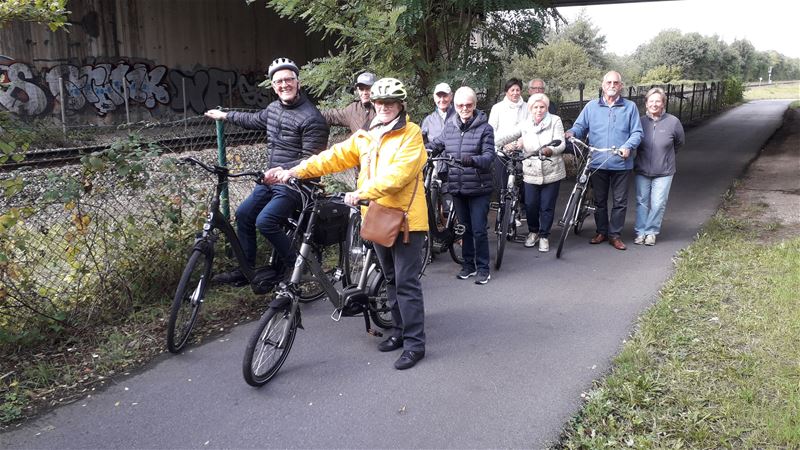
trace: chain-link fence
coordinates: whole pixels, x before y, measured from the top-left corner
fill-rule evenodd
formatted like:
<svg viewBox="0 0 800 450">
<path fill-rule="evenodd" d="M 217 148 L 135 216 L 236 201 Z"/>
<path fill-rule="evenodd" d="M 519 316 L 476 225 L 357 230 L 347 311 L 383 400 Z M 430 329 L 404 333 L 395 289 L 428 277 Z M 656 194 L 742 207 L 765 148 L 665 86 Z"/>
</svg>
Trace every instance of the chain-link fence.
<svg viewBox="0 0 800 450">
<path fill-rule="evenodd" d="M 0 188 L 4 193 L 0 205 L 0 346 L 37 340 L 51 331 L 78 332 L 82 329 L 123 317 L 138 305 L 170 301 L 195 233 L 201 228 L 217 178 L 176 162 L 178 156 L 193 156 L 209 164 L 216 164 L 219 160 L 215 122 L 202 116 L 176 122 L 141 124 L 135 128 L 117 128 L 107 143 L 80 146 L 79 150 L 69 149 L 42 150 L 16 144 L 39 133 L 36 125 L 9 127 L 6 122 L 5 149 L 14 148 L 6 162 L 15 162 L 12 156 L 29 149 L 17 162 L 21 165 L 35 161 L 34 167 L 27 166 L 0 173 Z M 248 130 L 226 123 L 223 128 L 228 167 L 235 171 L 266 168 L 268 157 L 264 130 Z M 253 189 L 252 181 L 231 181 L 229 187 L 230 202 L 232 211 Z M 337 189 L 355 185 L 354 171 L 336 176 Z"/>
</svg>

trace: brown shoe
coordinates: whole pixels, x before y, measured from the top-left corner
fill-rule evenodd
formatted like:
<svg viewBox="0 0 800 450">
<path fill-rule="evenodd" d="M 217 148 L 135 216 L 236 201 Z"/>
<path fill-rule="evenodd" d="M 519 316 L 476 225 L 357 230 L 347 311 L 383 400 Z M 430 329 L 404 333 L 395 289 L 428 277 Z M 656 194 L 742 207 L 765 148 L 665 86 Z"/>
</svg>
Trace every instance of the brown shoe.
<svg viewBox="0 0 800 450">
<path fill-rule="evenodd" d="M 607 239 L 606 235 L 597 233 L 590 241 L 590 244 L 598 244 L 603 242 Z"/>
<path fill-rule="evenodd" d="M 609 244 L 613 246 L 615 249 L 620 250 L 626 250 L 626 246 L 620 238 L 610 238 L 609 240 Z"/>
</svg>

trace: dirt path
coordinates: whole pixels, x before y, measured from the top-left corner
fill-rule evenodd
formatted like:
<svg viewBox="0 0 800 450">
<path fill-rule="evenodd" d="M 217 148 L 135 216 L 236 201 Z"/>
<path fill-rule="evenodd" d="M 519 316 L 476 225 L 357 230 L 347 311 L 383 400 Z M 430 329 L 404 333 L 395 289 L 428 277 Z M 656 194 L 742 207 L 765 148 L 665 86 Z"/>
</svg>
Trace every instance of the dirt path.
<svg viewBox="0 0 800 450">
<path fill-rule="evenodd" d="M 783 126 L 770 138 L 758 156 L 747 169 L 745 174 L 737 183 L 734 198 L 724 206 L 727 213 L 732 216 L 747 221 L 750 227 L 759 231 L 759 238 L 766 242 L 774 242 L 800 236 L 800 109 L 790 109 L 785 112 Z"/>
</svg>

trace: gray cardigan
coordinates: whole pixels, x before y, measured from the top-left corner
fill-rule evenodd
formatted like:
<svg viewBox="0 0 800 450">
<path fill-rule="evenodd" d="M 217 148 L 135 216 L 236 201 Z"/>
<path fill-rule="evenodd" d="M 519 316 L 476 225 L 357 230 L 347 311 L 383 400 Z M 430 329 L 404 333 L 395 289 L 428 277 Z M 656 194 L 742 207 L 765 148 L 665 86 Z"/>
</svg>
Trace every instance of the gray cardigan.
<svg viewBox="0 0 800 450">
<path fill-rule="evenodd" d="M 657 177 L 674 175 L 676 171 L 675 156 L 678 150 L 685 142 L 684 130 L 679 120 L 674 116 L 668 113 L 663 113 L 661 117 L 657 120 L 647 115 L 640 116 L 643 130 L 643 136 L 636 155 L 634 169 L 637 174 L 653 177 Z"/>
</svg>

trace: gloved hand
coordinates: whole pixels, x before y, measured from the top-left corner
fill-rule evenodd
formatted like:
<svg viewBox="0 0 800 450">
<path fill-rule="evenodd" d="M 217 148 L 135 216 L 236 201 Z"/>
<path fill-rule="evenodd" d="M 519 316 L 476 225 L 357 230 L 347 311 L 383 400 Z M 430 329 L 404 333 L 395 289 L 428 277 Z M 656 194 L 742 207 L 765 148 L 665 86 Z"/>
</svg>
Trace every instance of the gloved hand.
<svg viewBox="0 0 800 450">
<path fill-rule="evenodd" d="M 473 157 L 469 155 L 463 155 L 461 159 L 461 165 L 465 167 L 470 167 L 474 166 L 474 164 Z"/>
<path fill-rule="evenodd" d="M 553 155 L 553 151 L 552 148 L 548 147 L 547 147 L 543 149 L 542 150 L 541 152 L 544 157 L 549 157 Z"/>
</svg>

